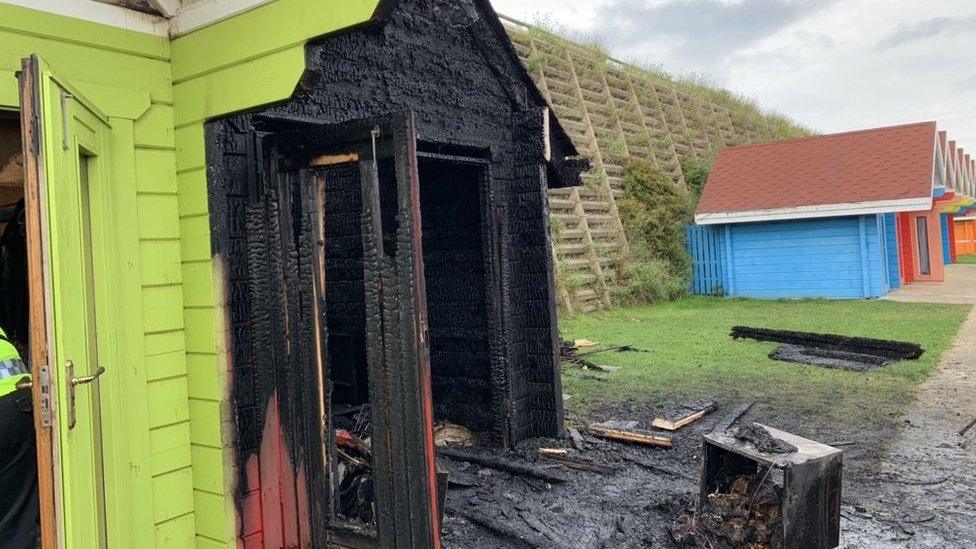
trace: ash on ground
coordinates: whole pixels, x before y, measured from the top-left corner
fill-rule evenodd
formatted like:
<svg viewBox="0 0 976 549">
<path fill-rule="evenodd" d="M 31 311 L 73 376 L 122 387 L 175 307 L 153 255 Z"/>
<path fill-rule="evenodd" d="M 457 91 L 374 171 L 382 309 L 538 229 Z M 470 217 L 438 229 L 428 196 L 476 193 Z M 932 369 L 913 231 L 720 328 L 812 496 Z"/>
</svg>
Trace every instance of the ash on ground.
<svg viewBox="0 0 976 549">
<path fill-rule="evenodd" d="M 673 546 L 668 527 L 675 519 L 693 506 L 700 469 L 701 434 L 707 431 L 712 421 L 703 421 L 668 435 L 674 440 L 674 448 L 667 449 L 613 442 L 588 436 L 584 433 L 578 439 L 537 439 L 524 442 L 504 456 L 510 460 L 542 468 L 566 479 L 564 483 L 547 482 L 522 474 L 515 474 L 471 463 L 439 457 L 439 468 L 449 473 L 449 487 L 443 524 L 443 545 L 449 548 L 529 547 L 618 548 Z M 565 456 L 612 469 L 604 473 L 573 469 L 539 455 L 538 448 L 560 448 L 568 450 Z M 498 451 L 468 447 L 467 451 L 496 456 Z"/>
<path fill-rule="evenodd" d="M 702 437 L 746 397 L 726 398 L 717 411 L 675 433 L 661 433 L 674 439 L 672 450 L 610 442 L 583 435 L 581 450 L 574 448 L 572 439 L 528 441 L 506 454 L 513 459 L 549 468 L 567 479 L 563 484 L 551 484 L 481 466 L 439 458 L 440 467 L 450 472 L 451 485 L 448 491 L 443 531 L 443 546 L 453 549 L 523 547 L 619 548 L 658 547 L 680 547 L 671 536 L 671 528 L 680 517 L 692 513 L 699 491 Z M 808 438 L 844 448 L 843 531 L 874 527 L 890 540 L 882 544 L 856 543 L 844 547 L 861 549 L 890 547 L 895 539 L 914 538 L 957 540 L 958 524 L 932 519 L 908 508 L 920 504 L 911 497 L 897 505 L 886 501 L 887 515 L 864 510 L 878 501 L 878 487 L 892 482 L 889 478 L 879 479 L 879 471 L 888 443 L 900 433 L 893 420 L 867 424 L 836 422 L 816 415 L 796 413 L 794 407 L 760 402 L 737 425 L 757 421 Z M 673 400 L 649 401 L 628 400 L 597 409 L 586 417 L 571 419 L 572 424 L 587 424 L 610 420 L 636 420 L 645 427 L 662 411 L 681 403 Z M 569 469 L 537 455 L 539 448 L 567 448 L 569 456 L 616 468 L 616 473 L 604 474 Z M 508 533 L 501 533 L 469 519 L 469 515 L 512 526 Z M 967 546 L 949 541 L 939 549 Z M 926 487 L 945 491 L 946 485 Z M 495 456 L 497 451 L 479 450 Z"/>
</svg>

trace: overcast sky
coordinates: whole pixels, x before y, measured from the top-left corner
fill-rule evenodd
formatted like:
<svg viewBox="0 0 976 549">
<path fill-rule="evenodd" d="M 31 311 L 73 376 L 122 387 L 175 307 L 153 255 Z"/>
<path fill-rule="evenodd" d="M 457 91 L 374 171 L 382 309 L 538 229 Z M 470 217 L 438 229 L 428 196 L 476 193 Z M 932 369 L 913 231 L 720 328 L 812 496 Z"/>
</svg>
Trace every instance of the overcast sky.
<svg viewBox="0 0 976 549">
<path fill-rule="evenodd" d="M 755 98 L 759 102 L 823 133 L 936 119 L 965 149 L 976 152 L 976 0 L 491 0 L 498 12 L 531 23 L 542 22 L 580 38 L 598 39 L 619 59 L 657 65 L 672 73 L 697 73 L 720 85 Z"/>
</svg>

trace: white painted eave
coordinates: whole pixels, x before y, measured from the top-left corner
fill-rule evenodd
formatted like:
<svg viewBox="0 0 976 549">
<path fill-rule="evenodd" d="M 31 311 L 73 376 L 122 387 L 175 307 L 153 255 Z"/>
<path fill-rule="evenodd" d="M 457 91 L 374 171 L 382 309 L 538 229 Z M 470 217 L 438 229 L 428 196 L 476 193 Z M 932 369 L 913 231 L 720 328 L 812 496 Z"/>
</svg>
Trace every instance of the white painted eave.
<svg viewBox="0 0 976 549">
<path fill-rule="evenodd" d="M 696 225 L 711 225 L 822 218 L 916 211 L 927 211 L 933 208 L 933 197 L 920 197 L 916 198 L 852 203 L 819 205 L 735 212 L 726 212 L 695 214 L 695 221 Z"/>
<path fill-rule="evenodd" d="M 96 23 L 99 23 L 127 30 L 161 36 L 169 36 L 170 22 L 165 18 L 135 11 L 108 4 L 86 0 L 1 0 L 5 3 Z M 8 22 L 9 25 L 17 22 Z"/>
<path fill-rule="evenodd" d="M 205 0 L 184 6 L 177 0 L 151 0 L 153 4 L 164 16 L 151 15 L 109 4 L 90 0 L 0 0 L 0 2 L 111 26 L 126 30 L 161 36 L 176 37 L 230 18 L 276 0 Z"/>
</svg>

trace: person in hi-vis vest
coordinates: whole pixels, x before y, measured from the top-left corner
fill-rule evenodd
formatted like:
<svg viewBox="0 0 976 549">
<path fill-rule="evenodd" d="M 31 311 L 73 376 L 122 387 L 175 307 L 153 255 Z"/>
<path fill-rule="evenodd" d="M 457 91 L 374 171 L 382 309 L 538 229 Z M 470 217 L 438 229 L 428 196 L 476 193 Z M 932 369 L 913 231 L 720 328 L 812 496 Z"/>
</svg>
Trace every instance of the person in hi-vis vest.
<svg viewBox="0 0 976 549">
<path fill-rule="evenodd" d="M 7 549 L 33 548 L 37 546 L 39 534 L 39 508 L 36 460 L 36 443 L 32 407 L 32 392 L 24 388 L 30 380 L 29 370 L 22 360 L 19 352 L 0 327 L 0 547 Z"/>
</svg>

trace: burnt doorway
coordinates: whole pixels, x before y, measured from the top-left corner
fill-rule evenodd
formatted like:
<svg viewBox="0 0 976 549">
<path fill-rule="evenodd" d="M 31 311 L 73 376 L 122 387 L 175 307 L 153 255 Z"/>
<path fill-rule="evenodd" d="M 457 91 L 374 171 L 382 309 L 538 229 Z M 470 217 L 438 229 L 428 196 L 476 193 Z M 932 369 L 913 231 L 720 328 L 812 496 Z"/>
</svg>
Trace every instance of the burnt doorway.
<svg viewBox="0 0 976 549">
<path fill-rule="evenodd" d="M 282 508 L 286 544 L 291 538 L 314 546 L 332 544 L 363 546 L 440 546 L 432 436 L 432 404 L 420 222 L 420 196 L 414 125 L 410 114 L 333 126 L 312 126 L 264 119 L 255 150 L 263 168 L 248 201 L 260 206 L 248 220 L 250 232 L 268 234 L 266 250 L 252 249 L 249 271 L 270 275 L 252 287 L 250 308 L 268 312 L 250 329 L 271 336 L 265 340 L 272 351 L 258 361 L 275 365 L 272 403 L 276 408 L 265 419 L 280 415 L 280 440 L 291 454 L 286 462 L 260 449 L 261 491 L 267 478 L 283 479 L 279 492 L 294 495 L 296 513 Z M 267 471 L 264 462 L 276 463 L 277 471 Z"/>
<path fill-rule="evenodd" d="M 434 420 L 459 424 L 485 439 L 494 439 L 506 431 L 504 411 L 495 409 L 497 403 L 505 401 L 496 394 L 502 384 L 498 377 L 505 371 L 498 339 L 500 325 L 495 315 L 499 310 L 501 295 L 495 271 L 495 215 L 491 202 L 489 152 L 474 149 L 444 153 L 444 147 L 422 144 L 419 157 L 420 199 L 422 240 L 431 362 Z"/>
<path fill-rule="evenodd" d="M 421 418 L 459 423 L 477 432 L 492 432 L 503 419 L 493 408 L 492 361 L 492 345 L 496 324 L 492 319 L 492 253 L 493 249 L 487 151 L 466 151 L 467 157 L 428 151 L 438 147 L 424 144 L 406 175 L 396 147 L 378 126 L 371 130 L 372 142 L 320 148 L 300 162 L 311 175 L 298 178 L 315 182 L 316 239 L 322 252 L 318 283 L 323 292 L 324 306 L 317 316 L 324 324 L 322 375 L 328 421 L 332 517 L 341 530 L 369 535 L 381 526 L 384 494 L 381 468 L 375 464 L 384 450 L 376 445 L 384 433 L 402 432 Z M 411 295 L 417 310 L 411 313 L 418 323 L 417 359 L 430 362 L 418 370 L 417 391 L 401 394 L 413 402 L 399 402 L 387 384 L 396 368 L 389 353 L 412 352 L 397 348 L 396 338 L 377 325 L 404 314 L 396 311 Z M 409 477 L 416 476 L 417 459 L 426 459 L 434 444 L 430 437 L 409 451 L 400 467 Z M 408 281 L 394 273 L 403 267 L 403 256 L 411 256 L 413 290 L 395 289 Z M 414 178 L 409 205 L 400 181 Z"/>
</svg>

